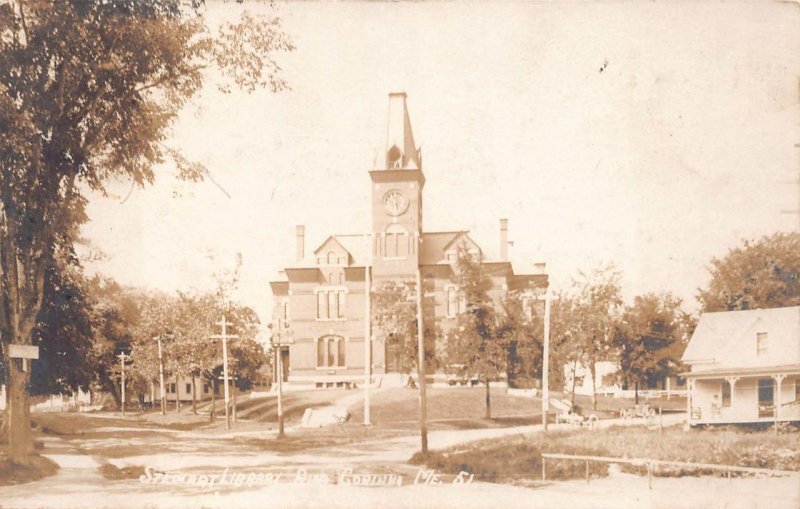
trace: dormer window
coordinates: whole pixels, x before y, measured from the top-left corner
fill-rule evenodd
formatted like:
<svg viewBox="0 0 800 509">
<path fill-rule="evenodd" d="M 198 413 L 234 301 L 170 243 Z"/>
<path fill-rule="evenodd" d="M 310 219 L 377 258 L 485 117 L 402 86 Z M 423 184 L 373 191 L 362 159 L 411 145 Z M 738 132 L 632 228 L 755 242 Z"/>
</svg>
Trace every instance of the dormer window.
<svg viewBox="0 0 800 509">
<path fill-rule="evenodd" d="M 757 355 L 765 355 L 768 351 L 768 334 L 765 332 L 759 332 L 756 334 L 757 350 Z"/>
</svg>

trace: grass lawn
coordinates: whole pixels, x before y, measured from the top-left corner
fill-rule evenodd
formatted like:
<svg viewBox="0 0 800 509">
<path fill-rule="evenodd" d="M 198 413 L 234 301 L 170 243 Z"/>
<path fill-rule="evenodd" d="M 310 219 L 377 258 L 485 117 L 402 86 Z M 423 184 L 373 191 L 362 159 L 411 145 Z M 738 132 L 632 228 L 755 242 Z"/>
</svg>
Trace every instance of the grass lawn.
<svg viewBox="0 0 800 509">
<path fill-rule="evenodd" d="M 724 429 L 683 431 L 681 426 L 665 428 L 663 434 L 644 428 L 613 426 L 607 429 L 559 431 L 514 436 L 472 443 L 465 446 L 432 453 L 427 458 L 416 454 L 411 463 L 423 463 L 445 473 L 456 474 L 461 470 L 473 473 L 477 479 L 494 482 L 513 482 L 540 479 L 542 452 L 681 461 L 686 462 L 723 464 L 740 466 L 800 471 L 800 433 L 793 431 L 776 436 L 770 431 L 757 432 L 738 429 Z M 547 460 L 547 475 L 549 479 L 564 479 L 579 478 L 585 476 L 585 463 L 579 462 Z M 713 472 L 684 471 L 673 468 L 657 468 L 653 475 L 671 476 L 709 474 Z M 592 476 L 607 476 L 608 465 L 604 463 L 589 463 Z M 638 472 L 641 468 L 626 466 L 622 470 Z"/>
<path fill-rule="evenodd" d="M 485 393 L 483 387 L 435 388 L 430 387 L 427 391 L 427 416 L 430 430 L 502 427 L 541 423 L 541 400 L 509 395 L 503 389 L 493 388 L 491 394 L 492 419 L 485 419 Z M 393 388 L 374 392 L 371 397 L 370 414 L 372 423 L 379 427 L 397 429 L 414 429 L 418 428 L 419 404 L 419 394 L 417 389 L 403 388 Z M 360 421 L 363 415 L 363 402 L 350 408 L 353 418 Z"/>
<path fill-rule="evenodd" d="M 1 454 L 0 456 L 0 486 L 14 484 L 18 484 L 35 481 L 54 474 L 59 470 L 58 465 L 49 459 L 36 455 L 32 457 L 30 463 L 25 465 L 21 465 L 11 462 Z"/>
</svg>

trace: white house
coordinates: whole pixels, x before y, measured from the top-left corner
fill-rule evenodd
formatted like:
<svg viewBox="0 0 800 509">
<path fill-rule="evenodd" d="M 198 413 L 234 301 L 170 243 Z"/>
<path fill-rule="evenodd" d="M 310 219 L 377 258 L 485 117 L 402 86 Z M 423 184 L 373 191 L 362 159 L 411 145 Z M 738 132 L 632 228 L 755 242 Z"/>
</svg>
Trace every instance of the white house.
<svg viewBox="0 0 800 509">
<path fill-rule="evenodd" d="M 690 396 L 686 402 L 690 425 L 715 423 L 749 423 L 783 421 L 800 421 L 800 306 L 791 307 L 708 313 L 703 313 L 682 359 L 691 368 L 685 375 L 689 385 Z"/>
</svg>

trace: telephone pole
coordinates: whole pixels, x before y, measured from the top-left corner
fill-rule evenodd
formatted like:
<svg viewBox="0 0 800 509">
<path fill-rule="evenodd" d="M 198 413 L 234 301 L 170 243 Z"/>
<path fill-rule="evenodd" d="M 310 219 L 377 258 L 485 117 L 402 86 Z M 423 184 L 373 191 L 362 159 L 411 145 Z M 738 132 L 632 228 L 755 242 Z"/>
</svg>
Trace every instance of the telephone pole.
<svg viewBox="0 0 800 509">
<path fill-rule="evenodd" d="M 231 426 L 229 407 L 230 396 L 229 393 L 228 358 L 227 343 L 228 339 L 237 339 L 239 335 L 232 335 L 227 333 L 227 326 L 230 325 L 226 320 L 225 316 L 223 314 L 221 321 L 216 323 L 221 326 L 221 335 L 211 335 L 212 339 L 222 339 L 223 355 L 223 368 L 224 390 L 224 400 L 226 423 L 226 428 L 230 430 Z"/>
<path fill-rule="evenodd" d="M 284 345 L 291 343 L 289 337 L 291 333 L 288 324 L 284 322 L 284 326 L 281 327 L 282 320 L 278 319 L 275 329 L 271 335 L 270 340 L 274 354 L 274 370 L 277 380 L 278 391 L 277 406 L 278 428 L 278 438 L 285 438 L 284 425 L 284 421 L 282 405 L 282 382 L 283 376 L 282 349 Z M 270 324 L 268 328 L 273 329 L 273 324 Z"/>
<path fill-rule="evenodd" d="M 157 336 L 152 339 L 157 340 L 158 348 L 159 371 L 160 385 L 160 397 L 161 415 L 166 415 L 166 401 L 165 386 L 164 375 L 163 356 L 162 347 L 161 336 Z"/>
<path fill-rule="evenodd" d="M 371 348 L 371 340 L 372 336 L 371 327 L 371 279 L 369 257 L 365 264 L 365 292 L 364 297 L 365 301 L 364 338 L 364 418 L 363 426 L 371 426 L 370 411 L 370 396 L 371 374 L 371 359 L 372 355 Z M 367 235 L 367 243 L 369 248 L 370 258 L 373 247 L 371 241 L 371 235 Z"/>
<path fill-rule="evenodd" d="M 125 416 L 126 391 L 125 386 L 125 362 L 129 357 L 123 351 L 117 356 L 120 360 L 121 374 L 121 408 L 122 416 Z"/>
<path fill-rule="evenodd" d="M 542 389 L 542 418 L 543 430 L 547 431 L 547 424 L 549 405 L 549 350 L 550 328 L 550 309 L 551 305 L 550 298 L 550 287 L 549 282 L 546 290 L 545 297 L 544 329 L 543 364 Z"/>
<path fill-rule="evenodd" d="M 417 303 L 418 355 L 418 371 L 420 418 L 421 453 L 427 454 L 428 450 L 426 396 L 425 355 L 423 325 L 423 306 L 422 304 L 423 294 L 421 270 L 418 266 L 416 275 L 417 291 Z"/>
</svg>

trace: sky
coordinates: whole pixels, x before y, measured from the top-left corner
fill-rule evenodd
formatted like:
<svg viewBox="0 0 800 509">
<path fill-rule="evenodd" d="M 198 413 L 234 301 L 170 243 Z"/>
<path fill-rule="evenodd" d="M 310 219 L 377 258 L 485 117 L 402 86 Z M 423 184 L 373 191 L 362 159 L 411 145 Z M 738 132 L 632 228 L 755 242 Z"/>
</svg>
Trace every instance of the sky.
<svg viewBox="0 0 800 509">
<path fill-rule="evenodd" d="M 710 258 L 721 257 L 743 240 L 800 228 L 800 214 L 781 212 L 800 208 L 800 7 L 790 3 L 643 3 L 300 2 L 276 4 L 275 8 L 297 49 L 278 58 L 291 90 L 221 93 L 212 72 L 205 87 L 181 113 L 166 143 L 208 167 L 213 179 L 198 183 L 176 182 L 165 164 L 152 187 L 131 189 L 130 181 L 112 182 L 109 197 L 91 195 L 84 235 L 100 258 L 85 263 L 88 271 L 112 277 L 124 284 L 167 291 L 212 289 L 215 273 L 233 269 L 237 252 L 242 254 L 241 278 L 235 297 L 268 321 L 271 302 L 269 283 L 295 256 L 295 224 L 306 225 L 306 250 L 313 250 L 331 233 L 362 233 L 370 229 L 370 171 L 383 152 L 389 92 L 405 91 L 416 143 L 423 151 L 425 231 L 468 229 L 489 255 L 498 253 L 500 218 L 508 218 L 512 263 L 521 268 L 546 261 L 554 289 L 566 289 L 577 272 L 612 262 L 622 271 L 623 295 L 629 300 L 641 293 L 669 291 L 682 298 L 688 311 L 697 310 L 696 291 L 707 284 Z M 207 16 L 212 25 L 237 18 L 242 10 L 270 12 L 265 4 L 209 3 Z"/>
</svg>

